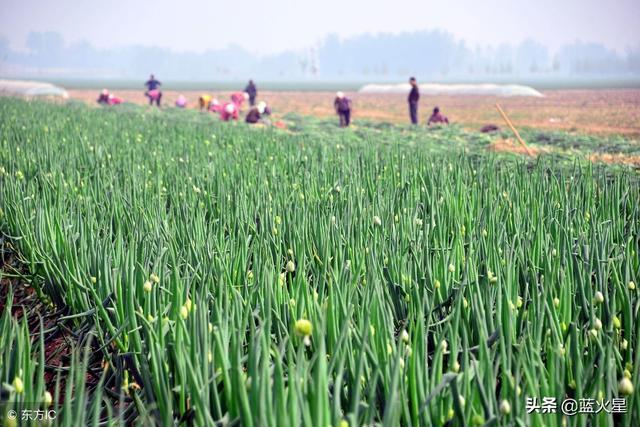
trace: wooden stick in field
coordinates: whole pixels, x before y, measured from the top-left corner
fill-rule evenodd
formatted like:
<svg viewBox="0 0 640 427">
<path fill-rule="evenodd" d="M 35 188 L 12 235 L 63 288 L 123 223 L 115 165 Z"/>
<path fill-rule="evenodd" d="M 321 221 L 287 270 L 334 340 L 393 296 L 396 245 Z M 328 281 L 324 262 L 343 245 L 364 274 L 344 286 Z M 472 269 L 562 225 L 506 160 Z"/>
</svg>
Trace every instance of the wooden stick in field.
<svg viewBox="0 0 640 427">
<path fill-rule="evenodd" d="M 525 149 L 528 155 L 533 157 L 534 155 L 519 134 L 519 133 L 510 120 L 507 115 L 498 103 L 496 103 L 496 107 L 500 114 L 512 131 L 517 139 L 520 143 Z"/>
</svg>

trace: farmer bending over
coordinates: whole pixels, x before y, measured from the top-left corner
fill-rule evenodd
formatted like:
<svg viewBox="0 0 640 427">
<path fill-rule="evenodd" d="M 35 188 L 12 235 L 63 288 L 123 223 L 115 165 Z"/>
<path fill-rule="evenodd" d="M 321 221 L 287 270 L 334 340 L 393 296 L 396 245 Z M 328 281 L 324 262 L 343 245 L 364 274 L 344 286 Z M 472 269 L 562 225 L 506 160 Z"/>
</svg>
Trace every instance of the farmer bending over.
<svg viewBox="0 0 640 427">
<path fill-rule="evenodd" d="M 249 99 L 250 99 L 250 95 L 246 92 L 236 92 L 231 95 L 231 101 L 240 109 L 241 106 L 243 102 Z"/>
<path fill-rule="evenodd" d="M 266 103 L 267 102 L 262 101 L 257 104 L 259 105 L 251 107 L 251 108 L 247 114 L 245 119 L 246 123 L 252 124 L 263 123 L 268 124 L 265 116 L 271 115 L 271 110 Z"/>
<path fill-rule="evenodd" d="M 97 101 L 99 104 L 104 105 L 117 105 L 122 103 L 123 101 L 122 99 L 117 97 L 110 93 L 107 89 L 103 89 Z"/>
<path fill-rule="evenodd" d="M 109 102 L 109 92 L 107 89 L 103 89 L 99 96 L 98 100 L 97 98 L 97 103 L 102 104 L 108 104 Z"/>
<path fill-rule="evenodd" d="M 220 118 L 223 121 L 227 122 L 231 120 L 238 120 L 239 116 L 239 109 L 236 104 L 232 102 L 227 102 L 229 103 L 224 104 L 222 108 L 219 110 Z"/>
<path fill-rule="evenodd" d="M 440 113 L 439 107 L 436 106 L 433 110 L 433 112 L 428 121 L 428 125 L 430 125 L 433 123 L 443 123 L 448 125 L 450 123 L 449 122 L 448 118 Z"/>
<path fill-rule="evenodd" d="M 217 98 L 212 98 L 208 105 L 208 110 L 209 112 L 218 113 L 220 112 L 222 108 L 222 103 L 221 105 Z"/>
<path fill-rule="evenodd" d="M 180 94 L 175 102 L 176 107 L 179 108 L 186 108 L 187 104 L 187 101 L 184 95 Z"/>
<path fill-rule="evenodd" d="M 205 111 L 209 109 L 210 103 L 212 99 L 212 96 L 208 94 L 201 94 L 199 98 L 199 106 L 201 111 L 205 110 Z"/>
</svg>

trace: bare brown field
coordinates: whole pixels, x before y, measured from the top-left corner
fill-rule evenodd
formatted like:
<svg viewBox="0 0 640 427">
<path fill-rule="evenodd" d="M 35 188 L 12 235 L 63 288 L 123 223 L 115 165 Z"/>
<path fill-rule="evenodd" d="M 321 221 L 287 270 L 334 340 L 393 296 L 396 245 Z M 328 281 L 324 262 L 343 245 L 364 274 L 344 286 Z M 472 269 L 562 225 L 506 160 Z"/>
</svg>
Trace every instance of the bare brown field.
<svg viewBox="0 0 640 427">
<path fill-rule="evenodd" d="M 591 90 L 555 90 L 543 91 L 545 98 L 514 97 L 508 98 L 477 96 L 423 96 L 420 103 L 420 119 L 425 123 L 431 110 L 436 104 L 451 121 L 470 129 L 478 129 L 484 125 L 491 123 L 503 126 L 502 121 L 494 106 L 498 101 L 517 126 L 553 130 L 561 130 L 603 135 L 617 134 L 632 137 L 640 137 L 640 89 L 595 89 Z M 265 92 L 259 92 L 259 99 L 268 101 L 277 117 L 293 112 L 303 115 L 322 117 L 334 116 L 332 103 L 334 94 L 330 92 Z M 353 100 L 353 117 L 355 121 L 359 119 L 375 120 L 393 123 L 408 123 L 408 113 L 405 95 L 391 94 L 369 94 L 347 93 Z M 190 108 L 197 108 L 197 100 L 202 91 L 179 91 L 165 90 L 163 99 L 164 105 L 172 105 L 179 94 L 186 95 Z M 143 91 L 123 90 L 113 92 L 127 102 L 147 104 Z M 68 91 L 71 98 L 94 103 L 99 90 L 72 90 Z M 213 92 L 214 96 L 221 100 L 228 99 L 230 92 Z"/>
</svg>

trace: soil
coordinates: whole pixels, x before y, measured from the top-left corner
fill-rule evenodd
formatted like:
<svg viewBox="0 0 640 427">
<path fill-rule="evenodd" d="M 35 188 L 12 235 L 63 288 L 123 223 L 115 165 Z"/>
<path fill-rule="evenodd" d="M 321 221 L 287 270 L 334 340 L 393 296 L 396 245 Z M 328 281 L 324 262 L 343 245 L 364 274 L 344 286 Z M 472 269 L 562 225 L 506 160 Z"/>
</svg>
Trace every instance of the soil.
<svg viewBox="0 0 640 427">
<path fill-rule="evenodd" d="M 48 391 L 55 397 L 57 381 L 59 381 L 59 405 L 63 404 L 65 399 L 66 382 L 69 374 L 69 366 L 74 353 L 83 353 L 89 345 L 90 356 L 86 367 L 85 382 L 86 389 L 90 392 L 98 386 L 104 370 L 109 369 L 108 373 L 112 374 L 104 384 L 105 398 L 111 398 L 112 408 L 120 408 L 125 412 L 131 404 L 131 398 L 125 395 L 123 403 L 119 399 L 120 383 L 115 385 L 113 371 L 103 357 L 102 352 L 96 352 L 97 340 L 90 343 L 87 339 L 90 333 L 90 324 L 74 325 L 71 320 L 61 319 L 67 312 L 43 301 L 29 282 L 29 274 L 25 265 L 19 258 L 10 241 L 4 236 L 0 235 L 0 313 L 1 317 L 7 308 L 9 294 L 12 293 L 11 314 L 18 321 L 26 320 L 31 338 L 32 350 L 32 358 L 38 358 L 40 332 L 42 326 L 44 347 L 44 381 Z"/>
<path fill-rule="evenodd" d="M 68 325 L 58 319 L 66 314 L 61 310 L 57 310 L 54 306 L 47 304 L 40 299 L 35 290 L 27 281 L 29 275 L 25 265 L 21 263 L 10 242 L 0 236 L 1 243 L 0 254 L 0 268 L 2 272 L 0 283 L 0 315 L 3 315 L 6 308 L 10 291 L 13 293 L 11 312 L 14 318 L 18 320 L 26 319 L 32 340 L 32 349 L 35 353 L 39 350 L 37 346 L 42 319 L 45 367 L 44 378 L 49 392 L 55 396 L 56 379 L 60 374 L 60 402 L 64 401 L 64 385 L 68 374 L 66 369 L 74 351 L 79 345 L 78 339 L 71 331 Z M 97 384 L 99 378 L 87 376 L 87 387 L 91 388 Z"/>
<path fill-rule="evenodd" d="M 599 154 L 594 154 L 588 157 L 594 163 L 621 164 L 640 168 L 640 155 L 627 155 L 620 153 L 601 153 Z"/>
<path fill-rule="evenodd" d="M 623 135 L 629 137 L 640 137 L 640 89 L 594 89 L 590 90 L 555 90 L 543 91 L 544 98 L 520 97 L 503 98 L 486 96 L 437 96 L 420 98 L 420 120 L 425 123 L 432 109 L 436 104 L 452 123 L 459 123 L 468 129 L 479 130 L 483 125 L 492 124 L 505 127 L 495 107 L 499 103 L 517 127 L 527 127 L 548 130 L 560 130 L 601 135 Z M 288 113 L 320 117 L 334 117 L 333 92 L 301 92 L 282 91 L 278 92 L 260 92 L 258 99 L 266 101 L 272 108 L 276 119 Z M 353 120 L 364 119 L 395 123 L 408 123 L 409 118 L 405 94 L 368 94 L 346 93 L 353 101 Z M 164 105 L 172 105 L 180 93 L 186 96 L 189 108 L 197 108 L 197 101 L 202 91 L 188 91 L 180 92 L 166 89 L 163 98 Z M 143 105 L 148 103 L 142 90 L 114 90 L 113 94 L 129 102 Z M 69 89 L 69 97 L 94 105 L 100 90 L 79 90 Z M 230 92 L 209 92 L 222 101 L 229 98 Z"/>
</svg>

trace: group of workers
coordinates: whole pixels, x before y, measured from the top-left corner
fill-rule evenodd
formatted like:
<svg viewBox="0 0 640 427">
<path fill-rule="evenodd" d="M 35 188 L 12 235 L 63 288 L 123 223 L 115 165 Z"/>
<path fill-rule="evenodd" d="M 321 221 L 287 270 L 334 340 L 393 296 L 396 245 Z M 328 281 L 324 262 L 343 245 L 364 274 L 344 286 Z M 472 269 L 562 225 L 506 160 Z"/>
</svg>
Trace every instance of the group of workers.
<svg viewBox="0 0 640 427">
<path fill-rule="evenodd" d="M 257 88 L 254 82 L 250 80 L 246 87 L 244 92 L 236 92 L 232 94 L 229 102 L 222 102 L 208 94 L 202 94 L 198 100 L 200 110 L 219 114 L 220 119 L 223 121 L 239 120 L 242 104 L 248 100 L 250 108 L 245 116 L 245 122 L 252 124 L 263 123 L 270 124 L 268 117 L 271 113 L 271 109 L 264 100 L 256 104 Z M 149 80 L 144 83 L 147 89 L 144 94 L 148 98 L 150 106 L 154 104 L 160 108 L 162 97 L 162 91 L 160 90 L 161 82 L 159 82 L 152 73 Z M 98 98 L 97 102 L 102 105 L 114 105 L 121 104 L 123 100 L 109 93 L 108 89 L 103 89 Z M 187 100 L 185 96 L 180 94 L 174 103 L 177 108 L 187 108 Z"/>
<path fill-rule="evenodd" d="M 342 127 L 349 127 L 351 120 L 352 101 L 342 92 L 338 91 L 334 100 L 334 108 L 339 118 L 341 128 Z M 416 77 L 412 77 L 408 80 L 411 87 L 408 97 L 409 113 L 411 122 L 414 126 L 418 124 L 418 106 L 420 95 Z M 432 124 L 449 124 L 448 118 L 441 113 L 439 107 L 436 106 L 427 122 L 428 127 Z"/>
<path fill-rule="evenodd" d="M 252 124 L 261 123 L 270 124 L 268 117 L 271 113 L 271 108 L 263 101 L 256 103 L 257 93 L 257 88 L 253 80 L 249 81 L 243 92 L 236 92 L 231 95 L 230 101 L 222 103 L 217 99 L 208 94 L 202 94 L 198 100 L 200 110 L 219 114 L 220 120 L 225 121 L 238 120 L 240 115 L 241 107 L 245 101 L 249 101 L 249 110 L 245 116 L 245 122 Z M 343 92 L 338 91 L 334 100 L 334 109 L 339 117 L 340 127 L 347 127 L 351 124 L 352 101 Z M 409 107 L 410 120 L 413 125 L 418 125 L 418 107 L 420 96 L 417 80 L 411 76 L 409 83 L 411 88 L 407 99 Z M 147 90 L 144 95 L 149 99 L 149 105 L 155 104 L 160 107 L 162 96 L 160 88 L 161 84 L 152 74 L 145 84 Z M 122 103 L 122 99 L 114 96 L 104 89 L 100 95 L 97 102 L 106 105 L 116 105 Z M 426 125 L 437 124 L 449 124 L 448 118 L 441 113 L 436 105 Z M 180 94 L 174 104 L 179 108 L 187 108 L 187 99 Z"/>
<path fill-rule="evenodd" d="M 198 100 L 200 110 L 219 114 L 220 120 L 225 121 L 238 120 L 242 105 L 245 101 L 249 101 L 249 110 L 245 116 L 245 122 L 252 124 L 262 123 L 270 124 L 268 117 L 271 113 L 271 109 L 266 102 L 261 101 L 256 105 L 257 90 L 254 84 L 250 80 L 251 91 L 245 90 L 245 92 L 236 92 L 231 95 L 229 102 L 222 103 L 217 99 L 208 94 L 202 94 Z"/>
<path fill-rule="evenodd" d="M 208 94 L 202 94 L 198 100 L 200 110 L 219 114 L 221 121 L 237 121 L 239 118 L 242 104 L 248 100 L 250 108 L 245 117 L 246 122 L 252 124 L 262 123 L 269 124 L 268 116 L 271 114 L 271 108 L 263 101 L 259 102 L 256 106 L 257 88 L 253 80 L 249 80 L 244 92 L 236 92 L 231 95 L 230 101 L 221 103 L 219 100 Z M 162 94 L 158 87 L 162 84 L 151 75 L 149 80 L 145 84 L 147 91 L 145 94 L 149 99 L 149 105 L 153 105 L 154 101 L 159 107 Z M 175 103 L 176 107 L 181 108 L 186 108 L 187 101 L 184 95 L 179 95 Z"/>
</svg>

